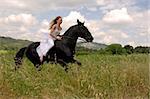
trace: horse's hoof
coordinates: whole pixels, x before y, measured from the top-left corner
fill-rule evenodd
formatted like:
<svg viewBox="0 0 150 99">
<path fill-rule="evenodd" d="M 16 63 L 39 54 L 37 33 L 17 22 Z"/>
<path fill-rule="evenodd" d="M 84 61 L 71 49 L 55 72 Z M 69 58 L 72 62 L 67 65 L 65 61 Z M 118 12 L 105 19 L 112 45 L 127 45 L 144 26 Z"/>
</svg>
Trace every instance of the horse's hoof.
<svg viewBox="0 0 150 99">
<path fill-rule="evenodd" d="M 39 67 L 35 69 L 37 69 L 37 71 L 41 71 L 41 69 L 43 68 Z"/>
<path fill-rule="evenodd" d="M 15 67 L 15 71 L 17 71 L 17 67 Z"/>
<path fill-rule="evenodd" d="M 55 61 L 51 61 L 48 63 L 52 64 L 56 64 L 56 62 Z"/>
<path fill-rule="evenodd" d="M 77 65 L 81 66 L 82 64 L 83 63 L 77 62 Z"/>
<path fill-rule="evenodd" d="M 38 71 L 41 71 L 41 68 L 39 68 Z"/>
<path fill-rule="evenodd" d="M 65 72 L 69 73 L 68 72 L 68 68 L 69 67 L 65 68 Z"/>
<path fill-rule="evenodd" d="M 15 71 L 20 68 L 19 64 L 15 66 Z"/>
<path fill-rule="evenodd" d="M 36 66 L 35 64 L 35 66 L 37 70 L 37 71 L 41 71 L 42 68 L 41 67 L 38 63 Z"/>
</svg>

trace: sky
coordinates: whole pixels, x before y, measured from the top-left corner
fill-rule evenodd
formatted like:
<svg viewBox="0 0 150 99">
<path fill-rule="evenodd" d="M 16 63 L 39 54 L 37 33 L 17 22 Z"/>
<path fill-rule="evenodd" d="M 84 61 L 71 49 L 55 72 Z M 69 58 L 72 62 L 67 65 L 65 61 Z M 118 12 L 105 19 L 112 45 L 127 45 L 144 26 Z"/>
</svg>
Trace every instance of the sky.
<svg viewBox="0 0 150 99">
<path fill-rule="evenodd" d="M 94 42 L 107 44 L 108 45 L 114 43 L 118 43 L 122 45 L 143 46 L 150 46 L 150 41 L 149 43 L 150 35 L 150 23 L 149 19 L 150 15 L 150 8 L 148 0 L 0 0 L 0 36 L 11 37 L 17 39 L 21 39 L 33 41 L 41 41 L 44 37 L 45 33 L 49 33 L 48 29 L 50 21 L 57 16 L 62 16 L 63 19 L 61 35 L 71 26 L 77 24 L 77 20 L 78 18 L 81 22 L 85 22 L 85 26 L 89 29 L 94 38 Z"/>
</svg>

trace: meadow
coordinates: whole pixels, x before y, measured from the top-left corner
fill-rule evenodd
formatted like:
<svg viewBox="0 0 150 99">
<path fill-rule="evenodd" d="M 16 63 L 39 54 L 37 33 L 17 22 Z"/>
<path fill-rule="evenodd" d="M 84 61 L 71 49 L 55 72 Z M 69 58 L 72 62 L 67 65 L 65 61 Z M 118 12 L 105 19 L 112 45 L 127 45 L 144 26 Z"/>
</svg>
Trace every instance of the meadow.
<svg viewBox="0 0 150 99">
<path fill-rule="evenodd" d="M 75 64 L 69 64 L 69 70 L 67 74 L 59 64 L 53 64 L 45 63 L 42 67 L 42 71 L 37 71 L 30 61 L 25 57 L 23 61 L 21 68 L 16 71 L 14 69 L 15 64 L 13 59 L 15 52 L 7 51 L 0 51 L 0 99 L 149 99 L 150 86 L 149 79 L 149 56 L 146 54 L 142 54 L 120 55 L 106 55 L 95 53 L 91 53 L 83 55 L 79 54 L 76 56 L 76 59 L 80 60 L 82 64 L 81 68 Z"/>
</svg>

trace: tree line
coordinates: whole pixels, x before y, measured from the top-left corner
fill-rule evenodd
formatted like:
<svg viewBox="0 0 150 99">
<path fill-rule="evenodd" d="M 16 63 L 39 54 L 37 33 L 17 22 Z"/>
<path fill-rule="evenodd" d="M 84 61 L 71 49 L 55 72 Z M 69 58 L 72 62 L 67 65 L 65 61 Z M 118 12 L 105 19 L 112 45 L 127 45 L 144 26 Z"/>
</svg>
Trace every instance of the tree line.
<svg viewBox="0 0 150 99">
<path fill-rule="evenodd" d="M 120 44 L 113 44 L 109 45 L 104 49 L 103 50 L 104 53 L 113 54 L 113 55 L 116 54 L 127 54 L 140 53 L 146 53 L 146 54 L 150 53 L 150 47 L 144 46 L 138 46 L 134 48 L 133 46 L 129 45 L 125 45 L 124 47 Z"/>
<path fill-rule="evenodd" d="M 144 46 L 140 46 L 134 47 L 130 45 L 127 45 L 123 46 L 120 44 L 111 44 L 109 45 L 105 48 L 99 50 L 95 50 L 89 49 L 82 47 L 77 48 L 78 55 L 79 54 L 83 54 L 96 53 L 94 52 L 98 53 L 97 52 L 101 54 L 110 54 L 114 55 L 117 54 L 115 55 L 130 54 L 135 54 L 133 53 L 138 54 L 149 54 L 150 52 L 150 47 Z"/>
</svg>

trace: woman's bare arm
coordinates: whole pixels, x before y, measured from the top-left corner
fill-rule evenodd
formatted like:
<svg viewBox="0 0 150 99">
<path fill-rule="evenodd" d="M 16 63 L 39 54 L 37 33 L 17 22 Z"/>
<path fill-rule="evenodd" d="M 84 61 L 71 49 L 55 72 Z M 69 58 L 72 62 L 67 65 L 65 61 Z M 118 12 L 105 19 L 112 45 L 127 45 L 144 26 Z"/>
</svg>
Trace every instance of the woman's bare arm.
<svg viewBox="0 0 150 99">
<path fill-rule="evenodd" d="M 53 33 L 56 27 L 56 25 L 55 26 L 54 24 L 50 30 L 50 34 L 53 38 L 57 39 L 57 36 L 53 35 Z"/>
<path fill-rule="evenodd" d="M 62 38 L 62 37 L 54 35 L 53 33 L 56 27 L 56 25 L 53 25 L 52 29 L 51 27 L 50 35 L 54 38 L 58 40 L 61 40 Z"/>
</svg>

